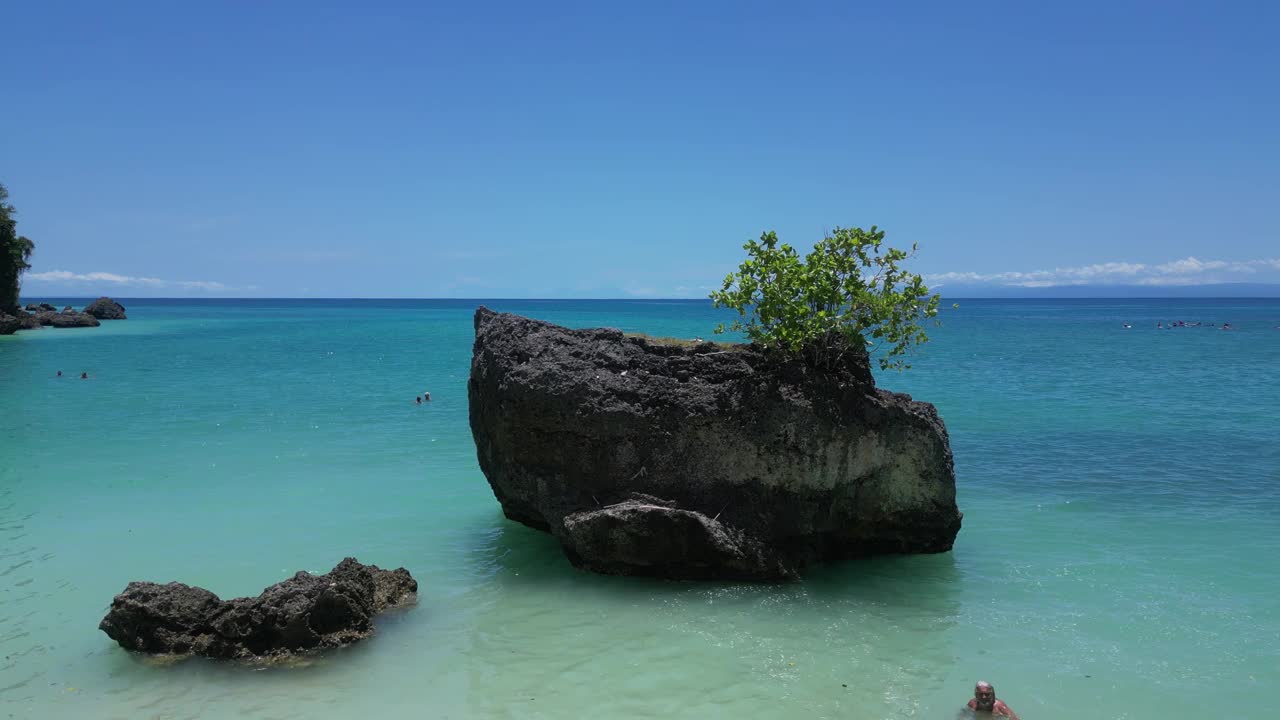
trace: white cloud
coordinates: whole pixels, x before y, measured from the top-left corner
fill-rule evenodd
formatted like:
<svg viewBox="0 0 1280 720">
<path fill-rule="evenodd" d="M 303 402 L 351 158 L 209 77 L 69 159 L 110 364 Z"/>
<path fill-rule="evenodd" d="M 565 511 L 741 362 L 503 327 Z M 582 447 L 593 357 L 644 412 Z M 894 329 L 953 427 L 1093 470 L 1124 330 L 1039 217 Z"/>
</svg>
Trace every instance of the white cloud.
<svg viewBox="0 0 1280 720">
<path fill-rule="evenodd" d="M 159 288 L 173 288 L 216 292 L 221 291 L 229 291 L 235 289 L 220 282 L 197 280 L 165 280 L 157 278 L 128 276 L 105 272 L 75 273 L 63 270 L 55 270 L 46 272 L 28 273 L 23 276 L 24 282 L 36 281 L 38 283 L 61 284 L 94 283 L 103 283 L 124 286 Z"/>
<path fill-rule="evenodd" d="M 1233 264 L 1222 261 L 1202 261 L 1194 257 L 1190 257 L 1170 262 L 1159 265 L 1154 268 L 1157 273 L 1162 275 L 1200 273 L 1209 270 L 1215 270 L 1228 267 Z"/>
<path fill-rule="evenodd" d="M 947 282 L 994 284 L 1022 287 L 1047 287 L 1092 284 L 1191 285 L 1239 281 L 1247 279 L 1258 280 L 1255 276 L 1261 271 L 1280 270 L 1280 259 L 1271 258 L 1240 261 L 1202 260 L 1192 256 L 1159 264 L 1111 262 L 1072 267 L 1061 267 L 1050 270 L 1014 271 L 988 273 L 970 272 L 951 272 L 927 275 L 927 279 L 935 285 Z"/>
</svg>

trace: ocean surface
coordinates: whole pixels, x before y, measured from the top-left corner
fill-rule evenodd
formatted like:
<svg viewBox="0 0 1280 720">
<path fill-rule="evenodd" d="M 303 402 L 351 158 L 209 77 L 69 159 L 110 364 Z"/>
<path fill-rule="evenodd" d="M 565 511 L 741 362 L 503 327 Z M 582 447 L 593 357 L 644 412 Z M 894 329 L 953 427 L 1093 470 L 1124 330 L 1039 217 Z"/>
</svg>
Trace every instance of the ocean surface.
<svg viewBox="0 0 1280 720">
<path fill-rule="evenodd" d="M 570 567 L 551 538 L 505 520 L 478 467 L 466 416 L 474 301 L 125 301 L 130 319 L 93 329 L 40 330 L 0 340 L 0 718 L 364 718 L 899 718 L 956 719 L 976 680 L 987 679 L 1024 720 L 1077 719 L 1275 718 L 1280 709 L 1280 300 L 961 300 L 905 373 L 879 373 L 881 385 L 936 404 L 951 433 L 964 526 L 951 554 L 873 559 L 823 568 L 792 585 L 694 584 L 588 575 Z M 164 664 L 126 653 L 96 628 L 114 595 L 133 579 L 195 583 L 226 597 L 255 593 L 301 569 L 324 573 L 348 554 L 369 563 L 410 569 L 422 588 L 417 607 L 381 617 L 374 639 L 292 666 L 253 666 L 195 660 Z M 604 326 L 677 337 L 707 336 L 722 317 L 704 301 L 494 301 L 486 305 L 573 326 Z M 1175 320 L 1233 325 L 1156 329 Z M 418 407 L 412 399 L 426 389 L 434 400 Z"/>
</svg>

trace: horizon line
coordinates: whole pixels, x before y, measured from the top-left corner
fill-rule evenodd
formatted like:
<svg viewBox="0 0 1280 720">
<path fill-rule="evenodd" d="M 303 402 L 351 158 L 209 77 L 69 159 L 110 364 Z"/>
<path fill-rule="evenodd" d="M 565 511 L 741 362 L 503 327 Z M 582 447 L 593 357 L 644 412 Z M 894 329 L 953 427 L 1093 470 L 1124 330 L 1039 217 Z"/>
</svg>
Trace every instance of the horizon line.
<svg viewBox="0 0 1280 720">
<path fill-rule="evenodd" d="M 118 300 L 195 300 L 218 301 L 273 300 L 317 301 L 346 300 L 377 301 L 575 301 L 677 302 L 710 301 L 704 297 L 522 297 L 483 296 L 443 297 L 305 296 L 137 296 L 115 295 L 45 295 L 19 299 L 19 303 L 52 299 L 79 300 L 95 300 L 102 297 Z M 1002 296 L 980 295 L 961 295 L 951 296 L 938 293 L 942 299 L 967 300 L 1198 300 L 1227 300 L 1260 299 L 1280 300 L 1280 295 L 1146 295 L 1048 296 L 1010 295 Z"/>
</svg>

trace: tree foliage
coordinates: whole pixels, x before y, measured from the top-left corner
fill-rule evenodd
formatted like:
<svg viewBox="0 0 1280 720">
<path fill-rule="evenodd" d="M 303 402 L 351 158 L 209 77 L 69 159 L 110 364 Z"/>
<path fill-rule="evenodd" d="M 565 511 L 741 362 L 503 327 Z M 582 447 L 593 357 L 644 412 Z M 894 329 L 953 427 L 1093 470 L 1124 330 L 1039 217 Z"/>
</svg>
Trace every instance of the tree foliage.
<svg viewBox="0 0 1280 720">
<path fill-rule="evenodd" d="M 715 306 L 736 309 L 740 317 L 730 325 L 717 327 L 716 332 L 741 331 L 753 342 L 791 352 L 809 351 L 821 363 L 835 363 L 851 348 L 865 347 L 878 356 L 881 369 L 909 369 L 905 356 L 910 347 L 929 341 L 922 324 L 938 314 L 939 295 L 930 294 L 920 275 L 904 271 L 899 265 L 917 252 L 914 243 L 909 252 L 882 246 L 885 233 L 873 225 L 868 231 L 861 228 L 835 228 L 804 257 L 770 231 L 742 246 L 749 256 L 735 272 L 727 276 L 721 289 L 710 294 Z"/>
<path fill-rule="evenodd" d="M 20 278 L 21 274 L 30 267 L 28 262 L 34 247 L 32 240 L 16 234 L 15 208 L 7 202 L 9 191 L 0 183 L 0 311 L 12 313 L 18 310 Z"/>
</svg>

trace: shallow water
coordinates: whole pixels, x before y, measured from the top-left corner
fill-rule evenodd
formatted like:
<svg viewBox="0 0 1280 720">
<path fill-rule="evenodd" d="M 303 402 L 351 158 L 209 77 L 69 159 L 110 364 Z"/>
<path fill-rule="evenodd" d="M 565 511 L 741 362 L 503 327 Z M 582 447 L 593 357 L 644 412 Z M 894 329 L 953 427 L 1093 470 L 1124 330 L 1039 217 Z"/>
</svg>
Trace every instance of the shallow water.
<svg viewBox="0 0 1280 720">
<path fill-rule="evenodd" d="M 548 718 L 953 718 L 981 677 L 1025 718 L 1198 718 L 1228 700 L 1237 718 L 1271 718 L 1280 677 L 1280 522 L 1280 301 L 961 301 L 906 374 L 881 374 L 881 384 L 937 404 L 951 433 L 965 523 L 952 554 L 852 562 L 819 570 L 795 585 L 688 584 L 586 575 L 571 569 L 549 537 L 505 521 L 476 464 L 465 412 L 473 301 L 126 301 L 131 319 L 94 329 L 42 330 L 0 340 L 0 718 L 309 718 L 313 717 Z M 372 641 L 292 667 L 248 667 L 195 660 L 166 665 L 129 655 L 95 628 L 111 599 L 130 579 L 179 580 L 208 587 L 224 597 L 254 593 L 302 568 L 323 573 L 345 556 L 411 570 L 422 586 L 419 606 L 383 617 Z M 576 326 L 607 325 L 662 335 L 707 336 L 719 317 L 704 302 L 490 301 L 487 305 Z M 1233 324 L 1238 329 L 1155 329 L 1155 322 L 1178 319 Z M 429 406 L 411 402 L 424 389 L 433 393 Z"/>
</svg>

